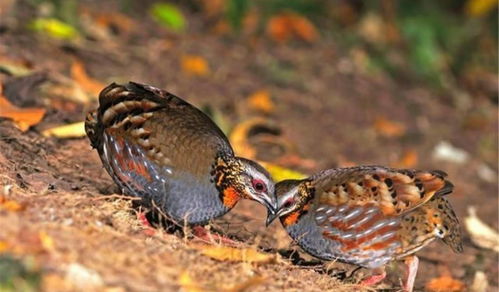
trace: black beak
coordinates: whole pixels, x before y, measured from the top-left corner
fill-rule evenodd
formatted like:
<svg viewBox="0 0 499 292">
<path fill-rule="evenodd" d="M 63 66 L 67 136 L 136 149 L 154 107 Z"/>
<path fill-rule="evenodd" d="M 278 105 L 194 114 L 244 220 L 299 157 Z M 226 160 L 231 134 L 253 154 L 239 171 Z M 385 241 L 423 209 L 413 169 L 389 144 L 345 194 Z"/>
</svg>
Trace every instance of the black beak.
<svg viewBox="0 0 499 292">
<path fill-rule="evenodd" d="M 272 212 L 269 210 L 268 210 L 266 222 L 266 227 L 267 227 L 279 216 L 278 212 Z"/>
</svg>

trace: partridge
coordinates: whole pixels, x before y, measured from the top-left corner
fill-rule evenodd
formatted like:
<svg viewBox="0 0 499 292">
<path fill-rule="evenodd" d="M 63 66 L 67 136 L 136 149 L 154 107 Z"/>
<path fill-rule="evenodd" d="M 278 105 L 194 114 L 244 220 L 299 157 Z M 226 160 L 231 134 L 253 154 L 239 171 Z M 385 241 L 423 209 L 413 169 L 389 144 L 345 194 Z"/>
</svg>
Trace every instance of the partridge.
<svg viewBox="0 0 499 292">
<path fill-rule="evenodd" d="M 336 260 L 372 269 L 383 269 L 384 265 L 391 261 L 405 258 L 408 270 L 404 284 L 404 291 L 412 291 L 419 261 L 413 254 L 438 237 L 456 252 L 462 252 L 461 232 L 458 220 L 449 202 L 444 196 L 453 192 L 453 185 L 447 180 L 445 172 L 396 169 L 379 166 L 360 166 L 358 167 L 329 169 L 304 180 L 286 180 L 276 184 L 276 192 L 278 199 L 278 212 L 268 214 L 267 225 L 278 217 L 292 239 L 307 252 L 316 257 L 325 260 Z M 364 281 L 365 284 L 374 284 L 386 277 L 384 271 Z"/>
<path fill-rule="evenodd" d="M 276 206 L 274 191 L 274 184 L 267 171 L 258 164 L 250 160 L 235 156 L 227 138 L 211 119 L 198 109 L 180 98 L 166 91 L 147 85 L 130 82 L 124 85 L 111 84 L 101 91 L 99 98 L 99 108 L 86 116 L 85 129 L 92 146 L 97 150 L 104 167 L 117 185 L 128 195 L 141 197 L 146 204 L 156 206 L 173 221 L 179 224 L 205 224 L 211 219 L 221 216 L 233 208 L 240 199 L 251 199 L 264 205 L 270 213 L 274 213 Z"/>
</svg>

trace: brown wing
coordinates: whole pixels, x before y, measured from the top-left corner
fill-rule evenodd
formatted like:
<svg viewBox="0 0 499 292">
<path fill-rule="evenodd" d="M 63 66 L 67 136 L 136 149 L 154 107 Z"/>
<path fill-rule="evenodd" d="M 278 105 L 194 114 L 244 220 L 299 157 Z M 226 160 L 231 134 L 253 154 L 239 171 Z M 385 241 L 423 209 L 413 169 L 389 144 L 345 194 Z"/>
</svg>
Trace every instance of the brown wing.
<svg viewBox="0 0 499 292">
<path fill-rule="evenodd" d="M 233 151 L 226 137 L 218 127 L 201 111 L 179 98 L 165 91 L 149 86 L 131 82 L 125 85 L 111 84 L 101 92 L 99 99 L 100 105 L 93 130 L 89 135 L 95 148 L 100 149 L 106 135 L 118 140 L 123 139 L 127 142 L 138 146 L 145 154 L 148 159 L 161 166 L 167 166 L 173 170 L 173 174 L 186 171 L 195 176 L 206 175 L 217 154 L 221 152 L 231 156 Z M 132 158 L 134 153 L 129 153 Z"/>
<path fill-rule="evenodd" d="M 452 191 L 453 186 L 449 181 L 445 180 L 446 174 L 441 171 L 425 171 L 402 169 L 395 169 L 378 166 L 358 166 L 360 167 L 329 169 L 313 177 L 316 181 L 315 186 L 318 194 L 317 198 L 320 204 L 324 203 L 334 206 L 342 204 L 352 204 L 359 205 L 372 204 L 381 209 L 383 215 L 395 215 L 410 211 L 431 199 L 435 194 L 444 195 Z"/>
<path fill-rule="evenodd" d="M 327 170 L 315 176 L 316 195 L 314 204 L 316 205 L 315 221 L 322 229 L 322 234 L 336 249 L 332 251 L 335 258 L 372 268 L 382 265 L 402 253 L 405 239 L 401 233 L 402 223 L 405 214 L 412 214 L 411 210 L 417 210 L 433 197 L 439 197 L 452 191 L 452 184 L 444 179 L 445 174 L 439 171 L 429 172 L 413 170 L 400 170 L 374 166 L 359 167 Z M 431 238 L 435 238 L 433 232 Z"/>
</svg>

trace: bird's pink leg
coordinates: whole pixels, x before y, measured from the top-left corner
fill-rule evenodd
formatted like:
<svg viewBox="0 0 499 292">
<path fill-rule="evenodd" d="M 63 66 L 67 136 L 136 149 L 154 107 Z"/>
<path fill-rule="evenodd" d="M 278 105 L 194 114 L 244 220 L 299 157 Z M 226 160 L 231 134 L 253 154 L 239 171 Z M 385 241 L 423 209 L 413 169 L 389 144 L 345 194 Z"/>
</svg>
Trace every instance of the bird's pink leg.
<svg viewBox="0 0 499 292">
<path fill-rule="evenodd" d="M 386 276 L 386 272 L 383 267 L 382 270 L 378 272 L 377 274 L 375 270 L 375 274 L 368 277 L 364 279 L 360 282 L 361 285 L 366 286 L 373 286 L 381 282 Z"/>
<path fill-rule="evenodd" d="M 406 292 L 412 292 L 413 290 L 414 285 L 417 272 L 419 263 L 419 259 L 415 256 L 410 256 L 405 259 L 406 269 L 406 277 L 403 286 L 403 291 Z"/>
<path fill-rule="evenodd" d="M 153 228 L 146 216 L 146 212 L 140 211 L 137 213 L 137 217 L 141 223 L 144 227 L 143 233 L 148 236 L 152 236 L 156 233 L 156 229 Z"/>
<path fill-rule="evenodd" d="M 239 242 L 233 240 L 220 234 L 212 233 L 207 230 L 202 226 L 195 226 L 191 229 L 193 230 L 193 234 L 194 236 L 202 241 L 209 243 L 216 244 L 220 244 L 224 245 L 235 246 L 239 244 Z"/>
</svg>

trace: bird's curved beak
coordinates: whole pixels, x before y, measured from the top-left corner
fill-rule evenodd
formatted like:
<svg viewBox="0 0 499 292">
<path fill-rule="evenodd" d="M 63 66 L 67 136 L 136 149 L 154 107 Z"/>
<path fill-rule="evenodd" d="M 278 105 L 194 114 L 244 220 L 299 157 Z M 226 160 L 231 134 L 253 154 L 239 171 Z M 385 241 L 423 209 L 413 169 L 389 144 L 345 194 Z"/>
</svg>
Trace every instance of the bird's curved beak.
<svg viewBox="0 0 499 292">
<path fill-rule="evenodd" d="M 275 197 L 268 195 L 262 195 L 264 196 L 253 197 L 254 200 L 260 203 L 266 207 L 267 209 L 268 214 L 275 214 L 277 210 L 277 201 Z"/>
<path fill-rule="evenodd" d="M 268 227 L 278 216 L 279 218 L 279 212 L 272 212 L 269 210 L 268 209 L 266 223 L 266 227 Z"/>
</svg>

